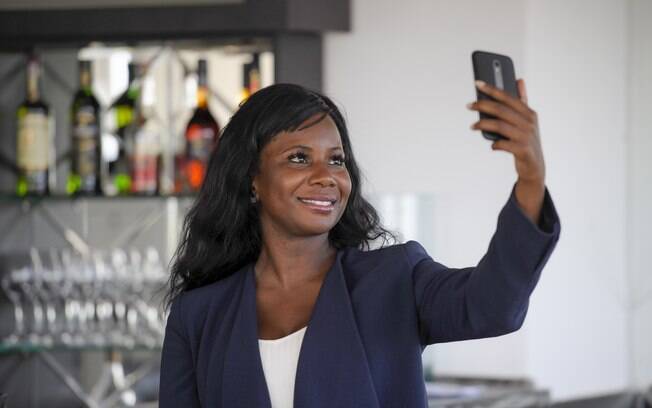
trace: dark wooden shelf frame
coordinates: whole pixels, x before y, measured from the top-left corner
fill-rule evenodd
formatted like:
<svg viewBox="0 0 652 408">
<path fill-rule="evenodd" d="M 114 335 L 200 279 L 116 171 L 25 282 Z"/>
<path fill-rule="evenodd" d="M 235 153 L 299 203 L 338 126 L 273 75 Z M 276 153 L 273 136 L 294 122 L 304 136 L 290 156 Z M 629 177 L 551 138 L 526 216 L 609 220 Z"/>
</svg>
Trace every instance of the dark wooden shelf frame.
<svg viewBox="0 0 652 408">
<path fill-rule="evenodd" d="M 350 0 L 243 0 L 242 2 L 210 5 L 112 8 L 38 9 L 0 10 L 0 52 L 23 52 L 34 48 L 65 47 L 82 47 L 92 42 L 112 42 L 135 44 L 154 41 L 187 40 L 217 41 L 226 38 L 241 38 L 244 43 L 249 38 L 266 38 L 271 40 L 275 58 L 275 81 L 298 83 L 316 90 L 322 90 L 322 33 L 329 31 L 347 32 L 351 29 Z"/>
</svg>

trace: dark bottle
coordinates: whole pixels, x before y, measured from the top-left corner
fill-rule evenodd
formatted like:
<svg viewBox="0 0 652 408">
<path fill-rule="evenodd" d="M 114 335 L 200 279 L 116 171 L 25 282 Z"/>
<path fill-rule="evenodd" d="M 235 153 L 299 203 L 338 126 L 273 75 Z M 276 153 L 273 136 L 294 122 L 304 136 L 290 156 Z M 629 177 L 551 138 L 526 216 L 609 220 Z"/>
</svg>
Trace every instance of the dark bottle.
<svg viewBox="0 0 652 408">
<path fill-rule="evenodd" d="M 198 71 L 197 106 L 187 126 L 185 134 L 186 144 L 186 149 L 184 157 L 177 157 L 176 166 L 181 171 L 177 178 L 175 188 L 175 192 L 197 192 L 202 185 L 211 153 L 217 146 L 219 134 L 219 125 L 209 110 L 208 105 L 207 64 L 205 60 L 201 59 L 198 62 Z"/>
<path fill-rule="evenodd" d="M 75 93 L 71 109 L 72 137 L 72 166 L 67 185 L 68 194 L 102 194 L 101 176 L 102 156 L 100 122 L 100 106 L 91 89 L 92 78 L 90 61 L 79 61 L 79 90 Z"/>
<path fill-rule="evenodd" d="M 40 97 L 39 90 L 40 64 L 36 56 L 30 56 L 27 66 L 27 94 L 26 99 L 19 107 L 17 111 L 17 163 L 18 171 L 17 192 L 18 196 L 31 195 L 45 195 L 49 193 L 49 185 L 48 187 L 51 141 L 51 125 L 49 113 L 49 107 Z"/>
<path fill-rule="evenodd" d="M 131 180 L 130 160 L 128 152 L 128 145 L 132 142 L 127 139 L 134 133 L 127 130 L 133 125 L 136 118 L 136 104 L 139 97 L 140 89 L 137 79 L 139 79 L 139 66 L 135 63 L 129 63 L 128 68 L 128 86 L 124 93 L 115 101 L 112 107 L 115 113 L 118 150 L 117 157 L 108 163 L 108 178 L 107 189 L 110 195 L 121 194 L 128 194 L 132 191 Z"/>
</svg>

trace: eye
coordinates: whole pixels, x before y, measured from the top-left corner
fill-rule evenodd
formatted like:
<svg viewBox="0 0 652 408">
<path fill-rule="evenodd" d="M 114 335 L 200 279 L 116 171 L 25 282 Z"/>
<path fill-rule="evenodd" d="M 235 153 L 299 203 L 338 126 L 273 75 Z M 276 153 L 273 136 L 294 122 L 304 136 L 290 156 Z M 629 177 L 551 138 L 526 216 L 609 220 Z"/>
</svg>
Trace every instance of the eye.
<svg viewBox="0 0 652 408">
<path fill-rule="evenodd" d="M 339 166 L 344 166 L 345 164 L 345 159 L 343 155 L 334 155 L 332 158 L 335 163 Z"/>
<path fill-rule="evenodd" d="M 288 156 L 288 160 L 291 162 L 296 163 L 303 163 L 306 161 L 307 157 L 306 153 L 300 152 L 296 152 Z"/>
</svg>

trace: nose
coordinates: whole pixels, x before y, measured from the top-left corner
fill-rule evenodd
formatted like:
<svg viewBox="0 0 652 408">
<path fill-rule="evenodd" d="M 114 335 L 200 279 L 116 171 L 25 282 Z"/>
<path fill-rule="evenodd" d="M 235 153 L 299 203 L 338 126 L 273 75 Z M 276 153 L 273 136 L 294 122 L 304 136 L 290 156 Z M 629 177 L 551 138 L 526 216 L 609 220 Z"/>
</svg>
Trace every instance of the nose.
<svg viewBox="0 0 652 408">
<path fill-rule="evenodd" d="M 336 182 L 334 177 L 332 173 L 332 169 L 329 167 L 328 163 L 315 163 L 310 179 L 310 184 L 318 184 L 324 187 L 332 187 L 336 186 Z"/>
</svg>

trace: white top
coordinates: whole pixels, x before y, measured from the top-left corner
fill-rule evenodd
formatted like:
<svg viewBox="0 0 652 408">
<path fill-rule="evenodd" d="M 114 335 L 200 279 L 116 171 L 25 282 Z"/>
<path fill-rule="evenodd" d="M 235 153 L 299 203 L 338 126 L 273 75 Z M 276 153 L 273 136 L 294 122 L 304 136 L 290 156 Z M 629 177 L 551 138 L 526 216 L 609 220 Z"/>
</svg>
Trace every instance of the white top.
<svg viewBox="0 0 652 408">
<path fill-rule="evenodd" d="M 262 364 L 265 378 L 270 397 L 272 408 L 293 408 L 293 401 L 296 371 L 301 345 L 307 326 L 286 336 L 278 339 L 270 340 L 258 339 Z"/>
</svg>

